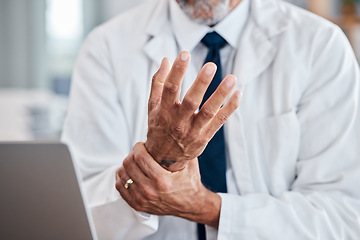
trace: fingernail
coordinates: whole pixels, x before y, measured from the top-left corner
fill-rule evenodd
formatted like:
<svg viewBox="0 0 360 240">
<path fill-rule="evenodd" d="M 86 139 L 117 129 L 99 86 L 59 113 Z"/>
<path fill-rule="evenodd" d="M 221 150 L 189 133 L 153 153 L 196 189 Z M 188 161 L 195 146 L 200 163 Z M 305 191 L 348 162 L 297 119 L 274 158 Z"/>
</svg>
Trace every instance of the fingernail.
<svg viewBox="0 0 360 240">
<path fill-rule="evenodd" d="M 216 70 L 216 66 L 213 64 L 207 64 L 205 68 L 205 73 L 208 75 L 212 75 Z"/>
<path fill-rule="evenodd" d="M 226 87 L 230 87 L 229 88 L 234 86 L 236 81 L 236 78 L 233 76 L 229 76 L 225 81 L 225 83 Z"/>
<path fill-rule="evenodd" d="M 181 60 L 185 62 L 186 61 L 189 59 L 189 54 L 186 52 L 182 52 L 180 55 Z"/>
</svg>

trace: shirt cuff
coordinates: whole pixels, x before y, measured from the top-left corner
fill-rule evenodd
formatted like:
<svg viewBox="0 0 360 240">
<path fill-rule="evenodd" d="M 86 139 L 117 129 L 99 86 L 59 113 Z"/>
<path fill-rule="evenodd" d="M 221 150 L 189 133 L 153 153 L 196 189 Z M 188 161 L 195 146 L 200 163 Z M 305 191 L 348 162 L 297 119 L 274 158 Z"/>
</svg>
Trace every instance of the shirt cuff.
<svg viewBox="0 0 360 240">
<path fill-rule="evenodd" d="M 206 225 L 205 224 L 206 234 L 206 239 L 209 240 L 217 240 L 218 236 L 218 230 L 210 226 Z"/>
<path fill-rule="evenodd" d="M 140 221 L 144 221 L 149 220 L 158 216 L 150 214 L 149 213 L 141 212 L 137 211 L 133 209 L 133 210 Z"/>
<path fill-rule="evenodd" d="M 238 208 L 233 204 L 237 202 L 235 198 L 236 198 L 240 197 L 237 195 L 235 196 L 231 194 L 225 193 L 217 193 L 220 195 L 221 199 L 221 207 L 219 225 L 218 229 L 217 240 L 223 240 L 234 239 L 234 220 L 240 218 L 236 215 L 240 213 L 233 210 Z M 242 225 L 240 222 L 236 224 L 238 229 Z"/>
</svg>

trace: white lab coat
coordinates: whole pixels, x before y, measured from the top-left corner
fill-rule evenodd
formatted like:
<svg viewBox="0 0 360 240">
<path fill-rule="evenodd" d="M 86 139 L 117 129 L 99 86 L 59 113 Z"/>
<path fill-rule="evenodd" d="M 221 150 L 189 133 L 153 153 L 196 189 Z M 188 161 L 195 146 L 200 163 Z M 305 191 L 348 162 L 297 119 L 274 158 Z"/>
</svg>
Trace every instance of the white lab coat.
<svg viewBox="0 0 360 240">
<path fill-rule="evenodd" d="M 221 194 L 222 205 L 219 230 L 211 236 L 220 240 L 241 239 L 360 239 L 360 139 L 358 109 L 359 85 L 359 68 L 349 44 L 340 29 L 327 21 L 289 4 L 275 0 L 252 0 L 250 18 L 239 43 L 234 63 L 234 73 L 238 79 L 237 88 L 243 90 L 243 100 L 240 107 L 224 126 L 229 160 L 234 173 L 239 194 Z M 62 139 L 68 143 L 81 170 L 88 201 L 100 239 L 140 239 L 157 231 L 159 226 L 159 217 L 134 211 L 121 198 L 115 189 L 115 172 L 136 142 L 145 141 L 147 128 L 147 104 L 152 76 L 164 56 L 174 59 L 180 50 L 175 41 L 168 21 L 167 0 L 151 0 L 99 27 L 90 34 L 80 54 L 74 73 L 69 109 Z M 183 94 L 195 78 L 196 71 L 190 67 L 184 81 Z M 171 228 L 157 232 L 157 239 L 165 239 Z"/>
</svg>

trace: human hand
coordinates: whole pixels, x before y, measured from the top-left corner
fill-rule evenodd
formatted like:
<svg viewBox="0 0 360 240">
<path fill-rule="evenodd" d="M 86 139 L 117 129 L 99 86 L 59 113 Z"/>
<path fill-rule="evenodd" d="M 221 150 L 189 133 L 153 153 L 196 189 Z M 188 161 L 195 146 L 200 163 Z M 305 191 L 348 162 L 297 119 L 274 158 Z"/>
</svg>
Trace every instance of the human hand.
<svg viewBox="0 0 360 240">
<path fill-rule="evenodd" d="M 192 221 L 209 225 L 216 228 L 218 227 L 220 213 L 221 201 L 220 196 L 212 192 L 204 187 L 201 182 L 197 159 L 190 160 L 182 170 L 175 172 L 168 171 L 157 164 L 145 148 L 143 143 L 137 143 L 132 151 L 124 161 L 122 166 L 117 170 L 116 177 L 116 188 L 119 192 L 124 200 L 135 210 L 161 216 L 162 215 L 169 215 L 181 217 Z M 131 178 L 134 182 L 126 189 L 125 184 Z"/>
<path fill-rule="evenodd" d="M 226 104 L 221 107 L 235 86 L 236 78 L 231 75 L 226 76 L 217 89 L 212 95 L 204 104 L 198 113 L 194 113 L 199 107 L 202 101 L 204 95 L 216 71 L 216 66 L 213 62 L 205 64 L 199 73 L 195 81 L 185 96 L 182 102 L 179 101 L 180 91 L 182 81 L 190 61 L 190 54 L 187 52 L 182 52 L 176 59 L 170 70 L 170 64 L 168 59 L 164 58 L 158 71 L 153 77 L 150 97 L 148 107 L 148 132 L 145 147 L 154 159 L 169 171 L 177 171 L 183 168 L 187 162 L 199 156 L 203 151 L 213 136 L 221 127 L 238 107 L 240 103 L 241 95 L 240 91 L 235 91 Z"/>
</svg>

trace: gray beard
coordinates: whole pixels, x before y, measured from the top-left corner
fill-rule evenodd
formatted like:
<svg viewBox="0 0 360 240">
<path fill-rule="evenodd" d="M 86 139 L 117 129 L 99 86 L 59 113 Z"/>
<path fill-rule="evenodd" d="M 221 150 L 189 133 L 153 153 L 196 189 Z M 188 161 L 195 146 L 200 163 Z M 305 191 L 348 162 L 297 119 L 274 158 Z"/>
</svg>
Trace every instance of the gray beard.
<svg viewBox="0 0 360 240">
<path fill-rule="evenodd" d="M 197 23 L 211 26 L 216 24 L 226 16 L 230 11 L 230 0 L 219 0 L 219 2 L 214 6 L 212 6 L 211 1 L 212 0 L 195 0 L 195 6 L 191 6 L 188 2 L 190 2 L 187 0 L 179 0 L 178 2 L 180 6 L 187 16 L 192 19 Z M 211 16 L 195 16 L 196 13 L 199 13 L 203 11 L 212 13 Z"/>
</svg>

